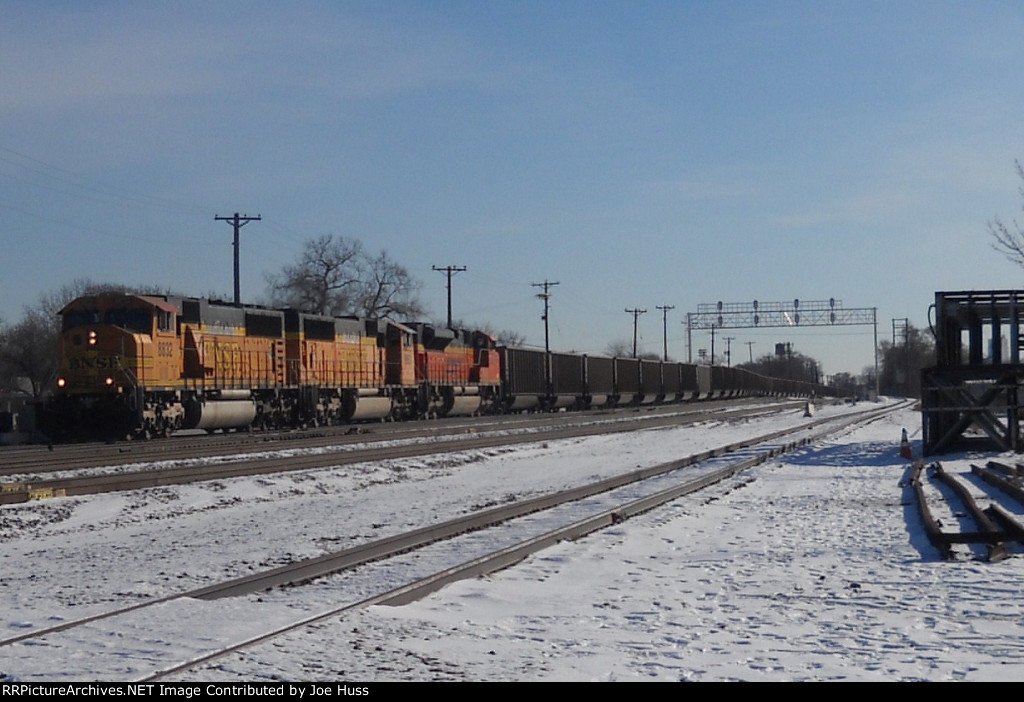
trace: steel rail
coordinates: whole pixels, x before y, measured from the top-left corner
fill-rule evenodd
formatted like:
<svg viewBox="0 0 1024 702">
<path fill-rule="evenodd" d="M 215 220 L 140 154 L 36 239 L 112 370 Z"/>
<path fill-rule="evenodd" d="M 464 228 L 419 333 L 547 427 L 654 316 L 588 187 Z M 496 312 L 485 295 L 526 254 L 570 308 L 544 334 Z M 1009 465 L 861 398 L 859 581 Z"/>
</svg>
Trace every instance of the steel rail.
<svg viewBox="0 0 1024 702">
<path fill-rule="evenodd" d="M 698 478 L 547 532 L 522 542 L 419 579 L 365 599 L 313 615 L 214 652 L 210 652 L 181 663 L 169 666 L 136 681 L 151 682 L 253 646 L 314 623 L 355 610 L 375 605 L 397 606 L 417 600 L 453 582 L 492 573 L 518 563 L 528 556 L 565 540 L 573 540 L 648 511 L 684 495 L 698 491 L 797 447 L 808 444 L 856 424 L 866 424 L 895 410 L 891 408 L 849 418 L 840 425 L 824 429 L 800 440 L 769 447 L 752 457 L 739 460 Z M 802 427 L 773 433 L 772 439 L 781 435 L 798 433 L 818 423 L 808 423 Z"/>
<path fill-rule="evenodd" d="M 957 534 L 943 533 L 942 537 L 951 543 L 984 543 L 988 550 L 988 560 L 993 561 L 1001 560 L 1007 557 L 1005 542 L 1010 539 L 1007 533 L 995 524 L 993 520 L 979 507 L 973 495 L 964 483 L 944 470 L 941 464 L 936 464 L 934 473 L 936 478 L 952 489 L 955 494 L 967 508 L 976 524 L 981 527 L 979 531 L 969 532 L 961 532 Z"/>
<path fill-rule="evenodd" d="M 335 451 L 304 456 L 274 457 L 231 456 L 222 463 L 105 473 L 96 475 L 0 485 L 0 505 L 22 503 L 38 499 L 87 495 L 250 476 L 315 469 L 370 461 L 422 456 L 447 451 L 463 451 L 565 438 L 620 433 L 680 424 L 679 413 L 644 417 L 617 418 L 563 426 L 540 425 L 511 435 L 506 431 L 469 431 L 439 436 L 433 431 L 421 441 L 405 444 L 389 444 L 384 447 L 354 448 L 344 443 Z M 762 414 L 767 408 L 755 407 L 713 413 L 715 418 L 731 418 Z M 687 413 L 685 417 L 707 419 L 707 413 Z M 312 451 L 323 446 L 307 448 Z"/>
<path fill-rule="evenodd" d="M 370 435 L 385 436 L 390 440 L 431 436 L 464 431 L 486 431 L 490 428 L 514 426 L 521 431 L 558 422 L 562 424 L 621 421 L 622 415 L 640 410 L 656 415 L 685 417 L 713 412 L 727 413 L 748 410 L 750 407 L 733 408 L 737 399 L 636 407 L 603 409 L 557 414 L 524 414 L 470 417 L 456 417 L 426 422 L 365 422 L 346 425 L 334 425 L 302 430 L 237 432 L 227 434 L 197 435 L 177 434 L 167 439 L 149 441 L 137 440 L 106 443 L 0 446 L 0 477 L 101 467 L 120 464 L 193 457 L 198 454 L 205 457 L 262 452 L 269 446 L 299 444 L 317 446 L 362 442 Z M 761 398 L 745 398 L 753 402 L 763 402 L 762 409 L 802 406 L 804 401 L 777 402 Z"/>
<path fill-rule="evenodd" d="M 287 585 L 294 585 L 394 556 L 452 537 L 580 499 L 663 474 L 752 446 L 828 423 L 849 420 L 843 423 L 868 422 L 897 408 L 893 407 L 878 411 L 830 420 L 816 420 L 694 454 L 685 458 L 641 469 L 576 488 L 539 497 L 385 538 L 333 553 L 216 584 L 141 602 L 0 640 L 0 647 L 66 630 L 92 622 L 125 614 L 147 607 L 183 598 L 208 599 L 241 595 Z M 701 478 L 692 482 L 697 490 L 704 486 Z M 827 431 L 839 431 L 842 426 Z"/>
<path fill-rule="evenodd" d="M 978 528 L 974 530 L 946 531 L 933 515 L 920 475 L 924 470 L 923 461 L 917 461 L 915 474 L 911 481 L 915 489 L 917 505 L 929 540 L 946 560 L 956 557 L 951 546 L 955 544 L 983 544 L 988 550 L 988 561 L 1000 561 L 1008 556 L 1006 544 L 1013 541 L 1024 543 L 1024 526 L 1020 520 L 994 501 L 1000 495 L 1007 496 L 1024 505 L 1024 492 L 1019 485 L 1018 468 L 991 461 L 984 468 L 972 463 L 971 470 L 972 474 L 998 492 L 994 494 L 985 494 L 984 499 L 993 500 L 983 509 L 978 505 L 978 500 L 963 480 L 948 473 L 940 463 L 931 464 L 930 469 L 936 480 L 949 487 L 955 496 L 963 505 Z M 959 513 L 959 509 L 951 507 L 954 514 Z"/>
<path fill-rule="evenodd" d="M 694 454 L 685 458 L 648 467 L 581 486 L 495 508 L 435 525 L 288 565 L 269 571 L 210 586 L 194 592 L 190 596 L 202 599 L 215 599 L 253 593 L 270 588 L 297 584 L 455 536 L 595 495 L 694 465 L 701 462 L 820 425 L 822 421 L 806 423 L 792 429 L 778 431 Z M 699 480 L 695 480 L 696 489 L 706 486 Z"/>
</svg>

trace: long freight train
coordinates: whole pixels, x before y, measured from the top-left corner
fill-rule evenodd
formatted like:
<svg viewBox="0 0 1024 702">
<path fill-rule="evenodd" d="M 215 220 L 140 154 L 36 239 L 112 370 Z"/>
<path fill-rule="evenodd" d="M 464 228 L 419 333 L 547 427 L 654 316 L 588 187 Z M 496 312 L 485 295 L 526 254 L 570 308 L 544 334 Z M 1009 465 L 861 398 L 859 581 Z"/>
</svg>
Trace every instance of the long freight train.
<svg viewBox="0 0 1024 702">
<path fill-rule="evenodd" d="M 53 437 L 165 436 L 179 429 L 217 430 L 296 427 L 374 419 L 398 419 L 673 402 L 713 397 L 829 394 L 829 388 L 815 384 L 768 378 L 734 368 L 560 353 L 498 346 L 493 336 L 477 331 L 453 330 L 422 323 L 400 323 L 387 319 L 324 316 L 292 310 L 238 305 L 199 298 L 111 293 L 79 297 L 61 310 L 58 380 L 46 422 Z"/>
</svg>

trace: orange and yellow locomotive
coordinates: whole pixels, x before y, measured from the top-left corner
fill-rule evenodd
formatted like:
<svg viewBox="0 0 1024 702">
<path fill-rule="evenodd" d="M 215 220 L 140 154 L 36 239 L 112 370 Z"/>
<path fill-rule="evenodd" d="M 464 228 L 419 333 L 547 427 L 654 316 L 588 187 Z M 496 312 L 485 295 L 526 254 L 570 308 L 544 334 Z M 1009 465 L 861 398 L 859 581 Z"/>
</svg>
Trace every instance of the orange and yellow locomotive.
<svg viewBox="0 0 1024 702">
<path fill-rule="evenodd" d="M 59 376 L 52 406 L 53 430 L 62 435 L 166 435 L 178 429 L 229 429 L 303 426 L 363 419 L 475 413 L 494 401 L 500 379 L 494 338 L 480 332 L 438 331 L 429 325 L 408 326 L 386 319 L 327 316 L 186 297 L 108 293 L 77 298 L 61 311 L 62 327 L 58 346 Z"/>
<path fill-rule="evenodd" d="M 108 293 L 77 298 L 61 311 L 63 326 L 59 342 L 59 378 L 46 423 L 53 438 L 166 435 L 178 429 L 232 429 L 297 427 L 371 419 L 400 419 L 474 414 L 480 412 L 554 411 L 762 395 L 812 396 L 833 391 L 817 384 L 767 378 L 739 369 L 632 358 L 615 358 L 496 346 L 495 338 L 483 332 L 447 329 L 424 323 L 404 324 L 387 319 L 324 316 L 292 310 L 239 305 L 192 297 Z"/>
</svg>

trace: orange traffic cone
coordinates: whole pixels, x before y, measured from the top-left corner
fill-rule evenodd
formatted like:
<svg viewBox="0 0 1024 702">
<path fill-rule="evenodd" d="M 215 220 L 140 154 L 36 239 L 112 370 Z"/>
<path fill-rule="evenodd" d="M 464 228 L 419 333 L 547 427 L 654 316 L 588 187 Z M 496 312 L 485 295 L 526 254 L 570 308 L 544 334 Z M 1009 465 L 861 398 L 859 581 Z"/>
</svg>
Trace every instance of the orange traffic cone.
<svg viewBox="0 0 1024 702">
<path fill-rule="evenodd" d="M 908 439 L 907 430 L 903 428 L 900 450 L 900 456 L 905 459 L 909 460 L 913 458 L 912 450 Z"/>
</svg>

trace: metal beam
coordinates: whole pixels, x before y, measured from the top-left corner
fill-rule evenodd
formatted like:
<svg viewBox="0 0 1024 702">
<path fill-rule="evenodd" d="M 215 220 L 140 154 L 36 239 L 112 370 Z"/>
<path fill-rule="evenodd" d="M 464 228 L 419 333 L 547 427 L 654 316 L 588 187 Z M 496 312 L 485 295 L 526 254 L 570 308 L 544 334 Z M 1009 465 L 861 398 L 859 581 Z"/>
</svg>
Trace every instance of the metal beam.
<svg viewBox="0 0 1024 702">
<path fill-rule="evenodd" d="M 805 301 L 795 300 L 788 303 L 772 302 L 718 303 L 698 305 L 697 312 L 688 314 L 688 322 L 691 329 L 731 329 L 859 325 L 874 324 L 876 319 L 876 308 L 844 308 L 840 300 L 831 299 L 824 301 Z"/>
</svg>

